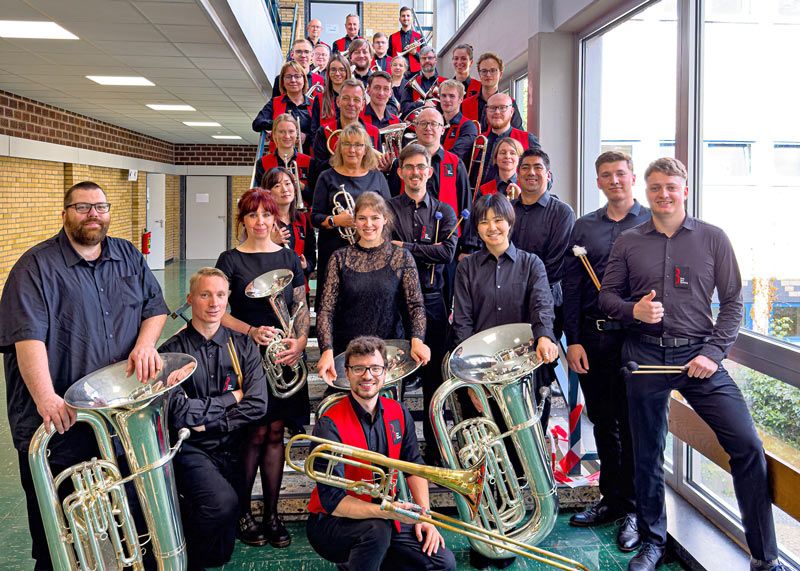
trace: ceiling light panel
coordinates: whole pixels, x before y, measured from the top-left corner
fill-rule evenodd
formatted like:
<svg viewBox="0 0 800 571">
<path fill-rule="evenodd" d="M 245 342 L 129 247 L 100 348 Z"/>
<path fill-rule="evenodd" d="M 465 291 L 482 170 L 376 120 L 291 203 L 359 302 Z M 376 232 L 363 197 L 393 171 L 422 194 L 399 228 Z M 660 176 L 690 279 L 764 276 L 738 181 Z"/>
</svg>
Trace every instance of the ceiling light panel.
<svg viewBox="0 0 800 571">
<path fill-rule="evenodd" d="M 99 76 L 87 75 L 86 78 L 101 85 L 114 86 L 153 86 L 156 85 L 144 77 L 138 76 Z"/>
<path fill-rule="evenodd" d="M 0 20 L 0 37 L 9 38 L 42 39 L 78 40 L 78 37 L 54 22 L 42 21 L 26 21 Z"/>
</svg>

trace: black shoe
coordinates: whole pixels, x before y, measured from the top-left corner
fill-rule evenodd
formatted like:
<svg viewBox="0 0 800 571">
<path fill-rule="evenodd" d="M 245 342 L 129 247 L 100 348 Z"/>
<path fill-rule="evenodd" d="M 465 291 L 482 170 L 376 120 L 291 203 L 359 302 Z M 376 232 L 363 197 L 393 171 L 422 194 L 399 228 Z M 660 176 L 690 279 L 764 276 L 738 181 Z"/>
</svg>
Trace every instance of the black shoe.
<svg viewBox="0 0 800 571">
<path fill-rule="evenodd" d="M 251 513 L 249 512 L 239 519 L 236 536 L 241 542 L 251 546 L 264 546 L 269 542 L 258 525 L 253 518 Z"/>
<path fill-rule="evenodd" d="M 633 513 L 629 513 L 625 517 L 619 527 L 617 535 L 617 544 L 620 551 L 628 553 L 635 550 L 641 545 L 641 541 L 637 525 L 637 516 Z"/>
<path fill-rule="evenodd" d="M 589 527 L 608 523 L 616 520 L 622 515 L 615 511 L 605 504 L 601 502 L 584 511 L 574 514 L 569 521 L 570 525 L 578 527 Z"/>
<path fill-rule="evenodd" d="M 666 546 L 658 546 L 652 543 L 647 542 L 642 544 L 642 546 L 639 551 L 628 563 L 628 571 L 651 571 L 656 569 L 664 561 Z"/>
<path fill-rule="evenodd" d="M 291 537 L 288 531 L 285 527 L 283 523 L 277 515 L 274 515 L 270 518 L 265 520 L 263 525 L 264 531 L 269 543 L 274 547 L 279 548 L 283 548 L 288 547 L 291 543 Z"/>
<path fill-rule="evenodd" d="M 776 559 L 770 561 L 766 561 L 751 559 L 750 568 L 751 571 L 787 571 L 786 567 L 780 563 L 780 561 Z"/>
</svg>

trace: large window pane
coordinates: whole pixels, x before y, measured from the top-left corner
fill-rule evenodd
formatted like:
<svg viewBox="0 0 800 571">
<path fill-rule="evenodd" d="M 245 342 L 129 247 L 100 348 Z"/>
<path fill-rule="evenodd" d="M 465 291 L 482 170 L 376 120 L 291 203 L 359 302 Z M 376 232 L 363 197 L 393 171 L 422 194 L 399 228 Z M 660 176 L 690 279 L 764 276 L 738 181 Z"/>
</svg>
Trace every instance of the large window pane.
<svg viewBox="0 0 800 571">
<path fill-rule="evenodd" d="M 649 162 L 661 156 L 674 156 L 674 148 L 676 113 L 676 80 L 677 0 L 663 0 L 652 4 L 623 22 L 583 42 L 582 130 L 583 134 L 582 157 L 582 209 L 584 213 L 595 209 L 606 201 L 597 187 L 593 162 L 601 152 L 617 149 L 630 153 L 639 176 L 634 191 L 636 198 L 645 202 L 643 171 Z"/>
<path fill-rule="evenodd" d="M 700 194 L 702 218 L 725 229 L 734 246 L 745 283 L 744 294 L 746 307 L 744 325 L 748 329 L 795 343 L 799 343 L 798 316 L 800 309 L 800 257 L 792 254 L 797 232 L 797 213 L 800 209 L 800 116 L 797 112 L 797 94 L 800 89 L 800 75 L 789 71 L 785 54 L 796 54 L 800 49 L 800 23 L 795 12 L 798 2 L 770 1 L 718 0 L 708 3 L 704 25 L 704 52 L 702 92 L 703 107 L 702 184 Z"/>
</svg>

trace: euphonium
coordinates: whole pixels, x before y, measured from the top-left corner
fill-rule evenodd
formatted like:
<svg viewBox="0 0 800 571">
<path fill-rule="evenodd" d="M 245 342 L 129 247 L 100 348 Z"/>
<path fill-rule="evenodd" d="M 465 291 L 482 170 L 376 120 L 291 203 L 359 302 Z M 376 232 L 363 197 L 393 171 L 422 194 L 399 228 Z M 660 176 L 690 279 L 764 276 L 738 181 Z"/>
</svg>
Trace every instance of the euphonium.
<svg viewBox="0 0 800 571">
<path fill-rule="evenodd" d="M 341 213 L 348 212 L 354 216 L 355 202 L 351 194 L 346 191 L 344 184 L 340 184 L 340 191 L 334 194 L 333 199 L 333 205 L 332 214 L 335 216 Z M 356 244 L 356 231 L 354 227 L 349 227 L 339 226 L 338 230 L 341 237 L 352 245 Z"/>
<path fill-rule="evenodd" d="M 462 519 L 475 522 L 483 528 L 528 544 L 535 544 L 547 536 L 555 524 L 558 508 L 555 483 L 540 422 L 541 406 L 536 407 L 532 391 L 531 374 L 540 364 L 536 357 L 532 332 L 530 324 L 511 324 L 488 329 L 469 338 L 455 349 L 449 359 L 450 376 L 433 395 L 430 407 L 431 424 L 444 462 L 449 467 L 468 465 L 476 458 L 485 455 L 488 475 L 477 519 L 473 518 L 471 509 L 458 498 L 456 504 Z M 476 408 L 481 409 L 477 418 L 461 418 L 453 396 L 456 390 L 469 390 L 477 401 Z M 471 541 L 472 547 L 490 559 L 509 556 L 505 551 L 481 541 Z M 501 429 L 492 415 L 487 394 L 491 396 L 500 411 L 505 428 Z M 524 474 L 519 475 L 508 455 L 508 445 L 514 446 Z M 449 401 L 454 418 L 454 427 L 448 431 L 444 415 L 444 404 Z M 533 511 L 526 510 L 522 494 L 524 488 L 528 489 L 533 501 Z"/>
<path fill-rule="evenodd" d="M 383 139 L 383 147 L 385 152 L 390 154 L 394 158 L 398 158 L 401 150 L 404 147 L 403 142 L 404 135 L 410 123 L 402 123 L 392 124 L 378 130 Z"/>
<path fill-rule="evenodd" d="M 302 358 L 293 366 L 288 366 L 277 363 L 277 354 L 285 350 L 284 340 L 292 337 L 294 323 L 297 316 L 304 306 L 302 301 L 298 306 L 294 315 L 290 315 L 283 292 L 293 279 L 292 270 L 282 269 L 268 272 L 259 276 L 247 285 L 245 289 L 245 296 L 252 298 L 269 298 L 269 302 L 280 322 L 282 330 L 278 331 L 267 346 L 263 359 L 263 363 L 270 388 L 273 395 L 277 398 L 283 399 L 291 397 L 305 385 L 307 378 L 307 368 L 305 362 Z M 284 368 L 290 368 L 292 376 L 288 381 L 284 379 Z"/>
<path fill-rule="evenodd" d="M 575 561 L 471 524 L 433 511 L 425 511 L 420 506 L 400 507 L 394 503 L 396 474 L 400 472 L 410 476 L 417 476 L 447 488 L 454 492 L 461 503 L 471 509 L 477 509 L 481 502 L 481 497 L 486 485 L 486 460 L 482 458 L 468 468 L 456 470 L 427 466 L 390 458 L 378 453 L 310 435 L 300 434 L 290 438 L 285 451 L 285 459 L 288 466 L 317 482 L 381 500 L 381 509 L 394 512 L 422 523 L 427 523 L 465 536 L 472 541 L 479 541 L 565 571 L 577 570 L 588 571 L 586 567 Z M 369 471 L 372 475 L 371 480 L 352 480 L 333 474 L 336 464 L 345 464 Z M 309 443 L 313 447 L 302 466 L 292 459 L 292 446 L 299 443 Z M 321 462 L 321 470 L 315 469 L 316 462 Z"/>
<path fill-rule="evenodd" d="M 94 433 L 102 456 L 70 467 L 54 478 L 47 460 L 49 441 L 55 432 L 42 425 L 35 432 L 29 447 L 29 462 L 53 566 L 58 571 L 99 569 L 142 568 L 143 544 L 150 541 L 160 570 L 185 571 L 187 559 L 173 470 L 169 464 L 185 439 L 189 437 L 189 429 L 180 429 L 177 443 L 170 449 L 167 415 L 168 392 L 191 375 L 197 365 L 194 357 L 179 353 L 161 354 L 164 366 L 155 378 L 143 383 L 125 373 L 127 361 L 110 365 L 82 378 L 68 389 L 64 397 L 66 403 L 77 410 L 77 422 L 88 422 Z M 127 482 L 133 482 L 147 523 L 149 539 L 139 540 L 124 488 Z M 125 453 L 131 474 L 123 478 L 117 463 L 108 426 L 113 429 Z M 69 478 L 75 490 L 61 504 L 58 494 L 59 486 Z"/>
</svg>

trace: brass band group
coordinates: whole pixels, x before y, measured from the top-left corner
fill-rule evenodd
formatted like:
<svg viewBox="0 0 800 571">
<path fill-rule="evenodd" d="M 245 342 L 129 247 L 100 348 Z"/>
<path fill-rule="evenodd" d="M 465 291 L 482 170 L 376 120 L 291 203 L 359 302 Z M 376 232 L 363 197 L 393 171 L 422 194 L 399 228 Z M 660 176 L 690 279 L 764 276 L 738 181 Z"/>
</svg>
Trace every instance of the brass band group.
<svg viewBox="0 0 800 571">
<path fill-rule="evenodd" d="M 628 564 L 632 571 L 656 569 L 664 559 L 667 541 L 663 463 L 670 392 L 677 389 L 711 428 L 728 454 L 753 570 L 780 570 L 763 447 L 741 394 L 722 364 L 742 321 L 741 277 L 730 242 L 722 230 L 686 214 L 688 173 L 678 159 L 657 157 L 644 171 L 648 207 L 632 197 L 636 177 L 631 157 L 620 151 L 604 151 L 595 162 L 597 184 L 608 202 L 580 218 L 561 200 L 545 142 L 525 130 L 515 100 L 499 91 L 504 61 L 492 52 L 476 57 L 479 80 L 471 77 L 473 49 L 464 43 L 453 50 L 454 79 L 438 76 L 436 52 L 404 6 L 398 32 L 361 39 L 359 16 L 346 17 L 346 35 L 329 46 L 319 40 L 323 23 L 311 19 L 274 82 L 275 92 L 252 124 L 267 140 L 250 188 L 236 206 L 236 245 L 190 277 L 188 326 L 158 346 L 169 311 L 143 256 L 127 241 L 107 236 L 113 208 L 104 189 L 90 180 L 73 186 L 64 194 L 61 232 L 24 253 L 8 275 L 0 303 L 0 347 L 4 353 L 9 420 L 19 463 L 37 569 L 104 568 L 109 563 L 137 568 L 201 569 L 229 562 L 236 540 L 262 548 L 266 560 L 293 541 L 277 510 L 286 463 L 316 480 L 305 530 L 313 550 L 342 569 L 456 569 L 439 527 L 469 536 L 471 566 L 505 568 L 521 555 L 561 569 L 587 569 L 583 564 L 534 547 L 552 530 L 559 505 L 545 438 L 556 363 L 561 358 L 579 377 L 600 458 L 600 503 L 570 517 L 571 526 L 617 525 L 618 549 L 637 553 Z M 320 355 L 316 370 L 331 387 L 311 424 L 306 350 L 314 316 Z M 421 451 L 411 414 L 403 403 L 403 383 L 417 375 L 422 383 L 425 446 Z M 431 511 L 429 482 L 454 490 L 458 518 Z M 260 474 L 264 510 L 258 518 L 251 511 L 252 489 Z M 295 446 L 313 451 L 300 461 Z"/>
</svg>

